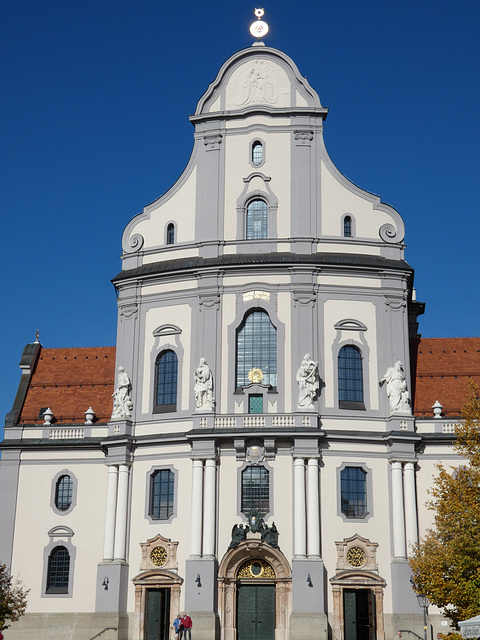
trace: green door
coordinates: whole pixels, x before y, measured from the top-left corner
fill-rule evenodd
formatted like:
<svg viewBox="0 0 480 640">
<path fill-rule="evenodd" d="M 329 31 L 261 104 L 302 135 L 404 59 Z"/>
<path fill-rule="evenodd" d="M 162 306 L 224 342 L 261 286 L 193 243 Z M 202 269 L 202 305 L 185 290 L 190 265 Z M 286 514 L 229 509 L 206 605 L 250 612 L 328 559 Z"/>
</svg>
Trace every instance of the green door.
<svg viewBox="0 0 480 640">
<path fill-rule="evenodd" d="M 376 637 L 374 603 L 373 592 L 368 589 L 358 589 L 354 590 L 343 590 L 344 617 L 344 634 L 345 640 L 372 640 Z"/>
<path fill-rule="evenodd" d="M 237 640 L 274 640 L 275 636 L 275 585 L 247 585 L 243 584 L 238 586 L 237 593 Z"/>
<path fill-rule="evenodd" d="M 170 588 L 162 588 L 160 589 L 148 589 L 146 593 L 145 635 L 145 640 L 169 640 L 170 612 Z"/>
</svg>

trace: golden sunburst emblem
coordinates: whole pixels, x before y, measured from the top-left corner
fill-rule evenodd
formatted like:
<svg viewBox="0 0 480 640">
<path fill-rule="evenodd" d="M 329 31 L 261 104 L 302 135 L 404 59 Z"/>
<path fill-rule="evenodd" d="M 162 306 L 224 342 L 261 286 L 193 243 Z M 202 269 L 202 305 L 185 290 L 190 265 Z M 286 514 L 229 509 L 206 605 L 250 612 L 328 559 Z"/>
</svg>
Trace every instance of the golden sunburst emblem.
<svg viewBox="0 0 480 640">
<path fill-rule="evenodd" d="M 249 371 L 248 376 L 248 380 L 249 378 L 250 382 L 255 384 L 259 384 L 262 382 L 263 378 L 263 373 L 261 369 L 257 368 L 253 368 Z"/>
</svg>

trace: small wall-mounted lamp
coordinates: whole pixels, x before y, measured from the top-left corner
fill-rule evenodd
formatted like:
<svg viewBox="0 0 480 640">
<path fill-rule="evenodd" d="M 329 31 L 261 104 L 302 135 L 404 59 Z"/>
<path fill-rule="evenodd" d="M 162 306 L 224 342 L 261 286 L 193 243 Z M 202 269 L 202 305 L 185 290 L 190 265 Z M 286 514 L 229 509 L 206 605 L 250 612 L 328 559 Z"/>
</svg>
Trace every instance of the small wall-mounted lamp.
<svg viewBox="0 0 480 640">
<path fill-rule="evenodd" d="M 308 586 L 309 587 L 313 587 L 313 584 L 310 574 L 308 573 L 306 581 Z"/>
<path fill-rule="evenodd" d="M 197 576 L 195 580 L 195 584 L 196 583 L 198 587 L 202 587 L 200 574 L 197 574 Z"/>
<path fill-rule="evenodd" d="M 102 585 L 106 591 L 107 589 L 108 591 L 109 586 L 108 588 L 109 582 L 109 578 L 107 577 L 105 577 L 103 583 L 102 581 Z"/>
</svg>

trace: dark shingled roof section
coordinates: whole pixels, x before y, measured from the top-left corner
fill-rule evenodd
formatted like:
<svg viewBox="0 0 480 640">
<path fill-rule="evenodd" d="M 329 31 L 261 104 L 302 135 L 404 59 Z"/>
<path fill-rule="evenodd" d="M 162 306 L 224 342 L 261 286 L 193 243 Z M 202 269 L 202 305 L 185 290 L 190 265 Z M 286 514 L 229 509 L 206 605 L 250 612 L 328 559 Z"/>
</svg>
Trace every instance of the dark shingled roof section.
<svg viewBox="0 0 480 640">
<path fill-rule="evenodd" d="M 301 264 L 362 267 L 377 269 L 399 269 L 413 272 L 412 268 L 404 261 L 391 260 L 379 256 L 352 254 L 322 253 L 310 254 L 296 254 L 285 252 L 287 253 L 229 254 L 211 258 L 191 257 L 146 264 L 134 269 L 121 271 L 111 282 L 119 282 L 126 279 L 172 272 L 186 271 L 204 268 L 220 267 L 224 268 L 240 266 L 275 265 L 282 266 L 292 264 Z"/>
<path fill-rule="evenodd" d="M 91 347 L 87 348 L 42 348 L 27 391 L 19 422 L 25 424 L 43 424 L 43 418 L 39 418 L 39 409 L 51 407 L 57 423 L 85 423 L 85 410 L 91 406 L 95 412 L 97 422 L 108 422 L 111 416 L 113 403 L 112 398 L 115 381 L 115 347 Z"/>
<path fill-rule="evenodd" d="M 459 417 L 462 406 L 465 402 L 468 391 L 467 384 L 467 378 L 471 377 L 480 385 L 480 337 L 472 338 L 422 338 L 418 340 L 417 351 L 416 376 L 416 384 L 414 400 L 414 415 L 419 416 L 433 417 L 432 405 L 438 400 L 444 407 L 443 412 L 445 417 Z"/>
</svg>

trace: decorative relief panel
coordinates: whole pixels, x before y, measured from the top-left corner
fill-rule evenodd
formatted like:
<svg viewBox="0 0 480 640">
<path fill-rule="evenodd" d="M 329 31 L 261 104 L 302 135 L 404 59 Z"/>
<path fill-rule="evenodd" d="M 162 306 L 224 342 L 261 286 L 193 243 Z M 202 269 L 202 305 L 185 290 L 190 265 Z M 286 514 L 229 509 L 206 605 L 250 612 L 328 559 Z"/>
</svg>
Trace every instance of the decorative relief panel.
<svg viewBox="0 0 480 640">
<path fill-rule="evenodd" d="M 340 542 L 336 542 L 337 552 L 337 571 L 342 570 L 356 570 L 360 569 L 372 571 L 378 571 L 378 567 L 376 561 L 376 551 L 378 547 L 378 543 L 373 543 L 368 540 L 363 538 L 358 535 L 355 535 Z"/>
<path fill-rule="evenodd" d="M 290 82 L 286 72 L 278 65 L 268 60 L 256 59 L 241 65 L 234 71 L 228 83 L 226 91 L 226 110 L 237 109 L 254 104 L 263 104 L 278 107 L 288 107 L 290 102 Z"/>
<path fill-rule="evenodd" d="M 175 570 L 178 568 L 177 557 L 178 542 L 173 542 L 169 539 L 165 538 L 158 534 L 157 536 L 149 540 L 145 543 L 141 543 L 142 553 L 141 570 L 158 569 Z"/>
</svg>

